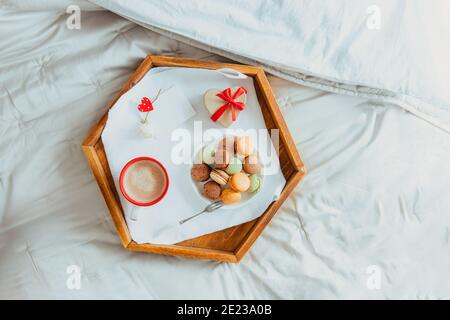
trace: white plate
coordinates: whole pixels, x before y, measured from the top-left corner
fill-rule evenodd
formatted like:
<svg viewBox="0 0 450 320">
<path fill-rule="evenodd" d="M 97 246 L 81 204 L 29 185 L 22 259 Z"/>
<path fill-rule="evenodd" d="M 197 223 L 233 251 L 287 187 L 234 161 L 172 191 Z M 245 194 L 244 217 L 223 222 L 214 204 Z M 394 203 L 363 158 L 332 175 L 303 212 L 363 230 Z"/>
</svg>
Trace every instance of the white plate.
<svg viewBox="0 0 450 320">
<path fill-rule="evenodd" d="M 241 192 L 241 201 L 238 203 L 230 205 L 226 205 L 222 208 L 227 209 L 236 209 L 246 205 L 252 201 L 255 201 L 260 193 L 262 188 L 264 188 L 264 169 L 262 166 L 261 171 L 258 175 L 259 175 L 261 180 L 260 191 L 252 193 L 248 192 Z M 205 206 L 213 202 L 212 200 L 207 198 L 202 194 L 203 186 L 207 181 L 203 182 L 199 182 L 195 181 L 191 178 L 192 185 L 195 190 L 197 195 L 205 202 Z M 224 138 L 222 137 L 209 144 L 204 145 L 196 150 L 194 154 L 193 163 L 202 163 L 202 152 L 205 147 L 214 146 L 214 147 Z M 255 151 L 256 154 L 259 151 L 255 150 Z M 227 184 L 225 187 L 229 186 Z"/>
</svg>

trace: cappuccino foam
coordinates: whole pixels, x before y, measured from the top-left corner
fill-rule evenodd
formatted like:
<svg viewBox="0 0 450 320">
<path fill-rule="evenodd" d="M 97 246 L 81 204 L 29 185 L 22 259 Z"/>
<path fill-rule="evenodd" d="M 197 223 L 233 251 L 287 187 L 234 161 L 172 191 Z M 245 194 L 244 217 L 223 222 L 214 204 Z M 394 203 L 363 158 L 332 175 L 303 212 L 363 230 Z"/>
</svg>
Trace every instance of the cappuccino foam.
<svg viewBox="0 0 450 320">
<path fill-rule="evenodd" d="M 143 203 L 149 203 L 161 196 L 167 183 L 165 175 L 160 166 L 153 162 L 148 160 L 143 160 L 132 164 L 126 171 L 123 182 L 123 186 L 129 197 L 138 202 Z"/>
</svg>

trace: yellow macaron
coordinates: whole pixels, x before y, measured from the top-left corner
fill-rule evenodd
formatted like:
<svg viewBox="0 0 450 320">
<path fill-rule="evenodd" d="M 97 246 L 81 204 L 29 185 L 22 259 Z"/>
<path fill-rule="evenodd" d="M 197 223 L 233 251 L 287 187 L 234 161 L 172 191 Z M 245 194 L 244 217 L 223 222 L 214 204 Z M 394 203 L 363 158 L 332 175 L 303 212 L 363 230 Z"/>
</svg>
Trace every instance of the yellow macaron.
<svg viewBox="0 0 450 320">
<path fill-rule="evenodd" d="M 237 153 L 243 157 L 246 157 L 252 154 L 254 149 L 253 144 L 250 137 L 248 136 L 242 136 L 237 138 L 235 141 L 235 148 Z"/>
<path fill-rule="evenodd" d="M 240 192 L 245 192 L 250 186 L 250 180 L 248 176 L 244 173 L 240 172 L 240 173 L 235 174 L 230 178 L 229 183 L 230 187 L 234 190 Z"/>
<path fill-rule="evenodd" d="M 231 189 L 224 189 L 222 192 L 221 196 L 221 200 L 222 200 L 224 204 L 230 204 L 237 203 L 241 200 L 241 196 L 240 192 L 235 191 Z"/>
</svg>

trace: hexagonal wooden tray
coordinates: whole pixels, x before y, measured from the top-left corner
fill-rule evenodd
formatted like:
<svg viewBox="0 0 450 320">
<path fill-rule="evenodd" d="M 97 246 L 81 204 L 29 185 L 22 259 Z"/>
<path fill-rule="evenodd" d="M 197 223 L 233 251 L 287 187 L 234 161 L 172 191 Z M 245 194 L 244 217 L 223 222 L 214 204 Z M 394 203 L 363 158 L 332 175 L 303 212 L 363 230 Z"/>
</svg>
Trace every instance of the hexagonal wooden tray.
<svg viewBox="0 0 450 320">
<path fill-rule="evenodd" d="M 211 69 L 232 68 L 254 78 L 255 87 L 266 125 L 268 129 L 279 129 L 280 142 L 279 157 L 282 170 L 287 182 L 278 200 L 272 203 L 260 217 L 249 222 L 172 245 L 138 244 L 132 239 L 125 220 L 117 191 L 115 187 L 101 139 L 101 134 L 105 126 L 108 113 L 104 115 L 83 142 L 82 147 L 108 207 L 120 238 L 124 247 L 130 250 L 160 254 L 209 259 L 228 262 L 239 262 L 267 225 L 285 200 L 306 173 L 305 168 L 274 97 L 271 87 L 262 68 L 258 67 L 236 64 L 229 64 L 207 61 L 160 56 L 147 56 L 110 104 L 109 107 L 113 106 L 119 97 L 139 82 L 149 69 L 159 66 L 201 68 Z"/>
</svg>

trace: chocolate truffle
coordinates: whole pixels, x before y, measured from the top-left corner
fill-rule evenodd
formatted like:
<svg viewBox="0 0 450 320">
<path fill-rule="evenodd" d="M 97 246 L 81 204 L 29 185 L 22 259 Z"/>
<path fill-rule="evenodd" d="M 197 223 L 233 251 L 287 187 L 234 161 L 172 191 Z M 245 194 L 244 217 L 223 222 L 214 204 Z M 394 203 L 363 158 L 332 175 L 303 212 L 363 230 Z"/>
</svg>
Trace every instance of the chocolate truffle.
<svg viewBox="0 0 450 320">
<path fill-rule="evenodd" d="M 210 170 L 209 166 L 203 163 L 201 164 L 194 164 L 192 168 L 191 169 L 191 176 L 193 180 L 198 181 L 205 181 L 209 179 L 210 171 Z"/>
<path fill-rule="evenodd" d="M 219 198 L 221 194 L 221 188 L 219 184 L 213 181 L 208 181 L 210 182 L 205 183 L 203 187 L 203 195 L 208 198 L 212 200 L 215 200 Z"/>
<path fill-rule="evenodd" d="M 245 158 L 244 161 L 243 167 L 244 171 L 250 174 L 255 174 L 259 172 L 261 168 L 261 167 L 258 156 L 254 154 Z"/>
</svg>

